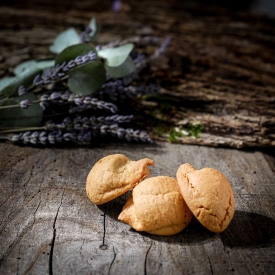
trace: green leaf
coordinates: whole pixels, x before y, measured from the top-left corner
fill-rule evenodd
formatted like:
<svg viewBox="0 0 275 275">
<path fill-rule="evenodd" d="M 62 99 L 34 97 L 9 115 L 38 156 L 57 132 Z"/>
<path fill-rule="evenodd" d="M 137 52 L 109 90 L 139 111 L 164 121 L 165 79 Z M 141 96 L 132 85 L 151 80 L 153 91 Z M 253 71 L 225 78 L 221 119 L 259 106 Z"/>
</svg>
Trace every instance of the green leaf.
<svg viewBox="0 0 275 275">
<path fill-rule="evenodd" d="M 69 46 L 81 43 L 80 37 L 79 36 L 77 32 L 74 28 L 69 28 L 69 29 L 63 32 L 58 35 L 49 49 L 50 51 L 57 54 L 61 52 Z"/>
<path fill-rule="evenodd" d="M 92 18 L 89 23 L 88 25 L 91 29 L 91 31 L 89 35 L 90 42 L 91 41 L 92 41 L 94 37 L 95 37 L 97 32 L 97 28 L 96 19 L 94 18 Z"/>
<path fill-rule="evenodd" d="M 38 60 L 40 61 L 36 61 L 37 67 L 39 69 L 43 70 L 43 71 L 49 68 L 54 67 L 55 63 L 55 60 Z"/>
<path fill-rule="evenodd" d="M 105 68 L 110 77 L 118 78 L 123 77 L 132 73 L 135 69 L 135 65 L 133 61 L 129 56 L 120 66 L 116 67 L 112 67 L 105 65 Z"/>
<path fill-rule="evenodd" d="M 34 60 L 30 60 L 22 63 L 15 67 L 13 71 L 15 75 L 20 76 L 26 75 L 34 73 L 34 72 L 39 73 L 40 70 L 45 70 L 49 68 L 54 66 L 54 60 L 44 60 L 38 61 Z"/>
<path fill-rule="evenodd" d="M 22 127 L 39 126 L 41 122 L 43 113 L 42 108 L 38 105 L 40 104 L 34 104 L 27 109 L 18 108 L 14 108 L 0 109 L 0 126 L 3 127 Z M 14 105 L 19 103 L 21 100 L 28 99 L 32 101 L 36 100 L 36 96 L 32 94 L 28 94 L 20 97 L 14 98 L 7 98 L 4 100 L 0 101 L 0 106 Z"/>
<path fill-rule="evenodd" d="M 90 62 L 69 71 L 68 88 L 69 86 L 70 91 L 76 94 L 83 95 L 89 95 L 97 90 L 101 88 L 101 86 L 105 83 L 106 79 L 106 72 L 104 66 L 102 62 L 98 60 L 92 62 Z"/>
<path fill-rule="evenodd" d="M 10 84 L 6 86 L 1 90 L 0 95 L 2 95 L 6 97 L 11 97 L 19 95 L 17 93 L 19 87 L 21 86 L 28 87 L 32 85 L 34 77 L 41 71 L 35 71 L 33 72 L 29 72 L 27 75 L 27 73 L 21 76 L 16 76 Z"/>
<path fill-rule="evenodd" d="M 69 62 L 69 61 L 74 59 L 78 56 L 81 56 L 87 54 L 91 51 L 94 51 L 96 54 L 96 50 L 94 48 L 87 44 L 77 44 L 79 45 L 75 45 L 68 47 L 61 52 L 61 53 L 56 56 L 55 61 L 55 65 L 60 64 L 62 64 L 65 60 L 65 62 Z"/>
<path fill-rule="evenodd" d="M 106 65 L 110 67 L 115 67 L 119 66 L 123 63 L 124 63 L 127 58 L 132 50 L 134 46 L 133 44 L 129 43 L 122 46 L 115 48 L 109 48 L 98 51 L 98 55 L 103 58 L 106 59 Z"/>
<path fill-rule="evenodd" d="M 0 91 L 6 87 L 7 86 L 11 84 L 12 82 L 13 80 L 14 82 L 15 77 L 6 77 L 0 80 Z"/>
<path fill-rule="evenodd" d="M 31 72 L 39 70 L 38 68 L 37 70 L 37 65 L 35 60 L 30 60 L 22 63 L 15 67 L 13 71 L 15 75 L 20 76 L 31 73 Z"/>
</svg>

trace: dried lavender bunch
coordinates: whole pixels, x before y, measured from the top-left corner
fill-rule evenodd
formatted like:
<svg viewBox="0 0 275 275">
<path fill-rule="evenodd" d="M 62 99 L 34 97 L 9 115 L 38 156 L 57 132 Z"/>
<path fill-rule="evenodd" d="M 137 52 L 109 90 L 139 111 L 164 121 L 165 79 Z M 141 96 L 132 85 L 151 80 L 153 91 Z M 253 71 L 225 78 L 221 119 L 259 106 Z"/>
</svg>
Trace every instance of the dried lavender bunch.
<svg viewBox="0 0 275 275">
<path fill-rule="evenodd" d="M 51 103 L 58 104 L 74 104 L 77 106 L 70 106 L 69 113 L 72 113 L 84 111 L 90 109 L 98 109 L 108 111 L 114 113 L 117 111 L 117 106 L 112 103 L 107 102 L 99 100 L 97 98 L 89 96 L 84 96 L 73 94 L 68 90 L 64 92 L 54 92 L 49 94 L 45 94 L 41 95 L 38 99 L 38 101 L 43 110 L 45 110 L 47 106 Z"/>
<path fill-rule="evenodd" d="M 123 140 L 132 141 L 153 142 L 145 131 L 136 130 L 119 126 L 119 124 L 129 123 L 133 116 L 122 116 L 117 114 L 118 108 L 113 102 L 119 101 L 120 106 L 134 97 L 157 92 L 159 88 L 154 85 L 145 85 L 137 87 L 130 85 L 133 81 L 139 78 L 138 73 L 153 59 L 157 57 L 165 51 L 170 39 L 165 40 L 151 57 L 141 53 L 133 52 L 133 44 L 143 47 L 149 44 L 157 45 L 161 43 L 160 38 L 151 36 L 143 37 L 134 37 L 126 40 L 116 41 L 104 46 L 98 45 L 95 50 L 90 45 L 78 44 L 79 40 L 83 43 L 89 42 L 94 38 L 97 28 L 93 18 L 80 36 L 74 31 L 68 30 L 67 34 L 77 42 L 68 48 L 64 49 L 64 41 L 60 44 L 58 38 L 50 48 L 51 51 L 58 54 L 56 58 L 61 64 L 48 68 L 53 61 L 41 63 L 34 61 L 30 70 L 45 69 L 43 73 L 36 75 L 29 87 L 20 86 L 17 91 L 19 96 L 26 94 L 18 104 L 18 98 L 8 98 L 15 96 L 13 89 L 7 90 L 3 95 L 7 97 L 5 103 L 0 106 L 0 112 L 3 116 L 3 127 L 0 133 L 19 132 L 10 136 L 11 141 L 25 144 L 42 145 L 62 143 L 67 141 L 79 144 L 90 143 L 94 140 L 111 137 Z M 43 126 L 39 125 L 39 120 L 44 121 L 44 115 L 55 114 L 64 119 L 59 123 L 55 121 L 48 121 Z M 19 107 L 27 110 L 16 112 L 20 114 L 11 118 L 8 108 Z M 92 111 L 99 110 L 113 113 L 116 115 L 96 117 Z M 83 117 L 79 116 L 73 117 L 72 113 L 84 111 L 87 116 Z M 44 113 L 33 104 L 39 104 L 44 112 L 50 104 L 51 108 Z M 22 67 L 18 66 L 14 72 L 23 72 Z M 69 113 L 71 117 L 64 117 L 63 112 Z M 14 117 L 19 120 L 15 123 L 11 122 Z M 105 102 L 107 97 L 112 102 Z M 116 49 L 103 50 L 111 47 Z M 63 106 L 58 110 L 57 105 Z M 28 83 L 28 80 L 20 83 Z M 89 54 L 80 55 L 84 52 Z M 7 122 L 11 121 L 10 126 Z"/>
<path fill-rule="evenodd" d="M 96 117 L 97 116 L 85 117 L 78 116 L 72 119 L 69 117 L 64 118 L 61 123 L 55 123 L 54 121 L 50 120 L 45 123 L 44 129 L 53 131 L 56 130 L 64 130 L 69 131 L 74 130 L 81 131 L 85 131 L 90 129 L 95 130 L 99 129 L 101 126 L 118 124 L 123 123 L 129 123 L 133 117 L 132 115 L 125 116 L 119 115 L 115 115 L 111 116 L 102 116 Z"/>
<path fill-rule="evenodd" d="M 135 130 L 131 128 L 124 129 L 120 127 L 116 124 L 112 125 L 104 125 L 95 130 L 91 131 L 87 130 L 83 131 L 64 131 L 60 130 L 54 131 L 29 131 L 23 132 L 16 134 L 10 135 L 10 141 L 17 143 L 29 144 L 36 145 L 48 145 L 50 144 L 55 145 L 60 144 L 64 142 L 73 142 L 77 144 L 90 144 L 92 141 L 92 137 L 100 136 L 105 137 L 111 136 L 121 140 L 126 140 L 129 142 L 133 141 L 138 142 L 147 142 L 152 143 L 152 140 L 145 131 Z"/>
</svg>

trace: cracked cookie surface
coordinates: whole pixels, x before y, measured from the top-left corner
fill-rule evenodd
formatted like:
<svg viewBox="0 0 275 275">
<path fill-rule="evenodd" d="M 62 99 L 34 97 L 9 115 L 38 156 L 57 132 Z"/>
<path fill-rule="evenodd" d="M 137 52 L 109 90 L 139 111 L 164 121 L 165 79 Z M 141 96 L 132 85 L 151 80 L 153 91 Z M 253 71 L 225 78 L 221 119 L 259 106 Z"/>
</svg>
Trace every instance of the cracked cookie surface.
<svg viewBox="0 0 275 275">
<path fill-rule="evenodd" d="M 99 160 L 93 167 L 89 173 L 87 177 L 86 184 L 86 191 L 89 198 L 93 203 L 97 204 L 102 204 L 107 202 L 119 196 L 128 191 L 134 187 L 141 181 L 151 173 L 147 166 L 154 165 L 154 161 L 148 158 L 146 158 L 136 161 L 132 161 L 124 155 L 120 154 L 113 154 L 105 157 Z"/>
<path fill-rule="evenodd" d="M 182 196 L 178 185 L 176 179 L 165 176 L 158 176 L 156 177 L 148 178 L 134 188 L 131 196 L 127 201 L 123 209 L 118 218 L 120 220 L 128 224 L 137 231 L 144 231 L 156 235 L 171 235 L 176 234 L 183 230 L 188 225 L 191 220 L 193 215 L 187 206 Z"/>
<path fill-rule="evenodd" d="M 225 230 L 233 218 L 234 212 L 234 194 L 231 185 L 224 175 L 218 170 L 211 168 L 204 168 L 200 170 L 197 170 L 191 165 L 187 163 L 180 166 L 177 172 L 177 179 L 182 194 L 189 208 L 202 225 L 212 232 L 219 233 Z"/>
</svg>

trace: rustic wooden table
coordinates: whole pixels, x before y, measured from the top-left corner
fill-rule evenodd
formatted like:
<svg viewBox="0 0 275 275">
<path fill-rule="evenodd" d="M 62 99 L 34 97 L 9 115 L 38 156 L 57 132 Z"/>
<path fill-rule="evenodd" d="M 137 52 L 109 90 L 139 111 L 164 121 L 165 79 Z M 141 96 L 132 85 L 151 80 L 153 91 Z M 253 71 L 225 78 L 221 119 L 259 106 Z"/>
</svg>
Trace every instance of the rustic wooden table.
<svg viewBox="0 0 275 275">
<path fill-rule="evenodd" d="M 122 11 L 118 14 L 110 11 L 110 1 L 53 1 L 31 0 L 25 1 L 9 0 L 0 7 L 0 78 L 11 74 L 13 67 L 28 59 L 53 57 L 48 48 L 58 33 L 72 26 L 81 29 L 94 15 L 102 26 L 102 34 L 97 41 L 103 44 L 115 39 L 138 35 L 172 36 L 171 48 L 161 62 L 152 65 L 150 75 L 157 79 L 161 79 L 160 84 L 165 86 L 165 96 L 173 97 L 167 115 L 178 120 L 193 119 L 205 124 L 204 132 L 200 139 L 188 138 L 181 142 L 236 147 L 247 146 L 251 149 L 233 149 L 174 144 L 158 142 L 153 145 L 115 143 L 91 147 L 59 148 L 55 147 L 45 148 L 23 147 L 0 142 L 0 274 L 186 274 L 275 274 L 275 165 L 274 150 L 259 151 L 258 146 L 274 147 L 274 99 L 275 93 L 274 70 L 274 19 L 223 9 L 198 9 L 193 5 L 177 6 L 177 1 L 123 1 Z M 228 228 L 222 234 L 215 234 L 204 229 L 195 219 L 182 233 L 169 237 L 162 237 L 136 232 L 117 218 L 126 200 L 126 195 L 99 207 L 90 202 L 86 195 L 85 184 L 87 174 L 96 161 L 105 156 L 119 152 L 134 160 L 147 157 L 156 161 L 149 176 L 166 175 L 174 177 L 179 165 L 188 162 L 197 168 L 212 167 L 221 170 L 232 184 L 235 196 L 236 208 L 235 216 Z"/>
<path fill-rule="evenodd" d="M 1 189 L 0 202 L 1 261 L 0 274 L 273 274 L 275 270 L 275 190 L 274 186 L 275 174 L 275 163 L 274 158 L 258 151 L 241 151 L 234 149 L 213 148 L 188 145 L 178 145 L 166 143 L 158 143 L 154 145 L 111 144 L 100 148 L 79 148 L 65 149 L 53 148 L 41 149 L 4 144 L 0 146 L 1 163 L 0 178 Z M 104 205 L 97 206 L 90 202 L 86 195 L 85 182 L 87 174 L 96 161 L 105 156 L 113 153 L 122 153 L 134 160 L 146 157 L 152 158 L 155 162 L 155 166 L 151 168 L 150 176 L 163 175 L 174 177 L 179 165 L 186 162 L 193 164 L 196 168 L 213 167 L 223 172 L 232 184 L 236 202 L 236 210 L 234 218 L 228 228 L 222 234 L 215 234 L 206 230 L 194 219 L 187 229 L 176 235 L 169 237 L 162 237 L 136 232 L 127 225 L 116 220 L 126 200 L 126 195 Z"/>
</svg>

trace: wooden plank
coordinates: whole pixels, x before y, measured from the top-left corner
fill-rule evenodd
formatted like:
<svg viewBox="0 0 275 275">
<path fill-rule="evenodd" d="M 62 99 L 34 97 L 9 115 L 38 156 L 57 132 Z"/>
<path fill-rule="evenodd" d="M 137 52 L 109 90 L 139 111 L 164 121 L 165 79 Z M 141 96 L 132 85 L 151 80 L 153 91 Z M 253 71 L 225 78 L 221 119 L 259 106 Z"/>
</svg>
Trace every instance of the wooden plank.
<svg viewBox="0 0 275 275">
<path fill-rule="evenodd" d="M 272 274 L 275 270 L 274 260 L 275 256 L 275 194 L 274 181 L 275 183 L 274 159 L 258 151 L 242 151 L 219 148 L 214 148 L 163 143 L 152 145 L 112 144 L 96 148 L 41 148 L 19 147 L 9 144 L 0 144 L 1 163 L 0 182 L 1 189 L 0 200 L 0 239 L 1 249 L 0 274 L 174 274 L 233 274 Z M 222 171 L 232 183 L 236 201 L 236 211 L 233 221 L 225 232 L 218 234 L 210 233 L 194 220 L 187 229 L 174 236 L 168 237 L 153 236 L 145 233 L 137 233 L 127 225 L 116 220 L 129 194 L 124 195 L 104 205 L 96 206 L 88 200 L 85 191 L 85 182 L 87 174 L 96 161 L 105 156 L 113 153 L 122 153 L 134 160 L 146 157 L 152 158 L 155 162 L 155 166 L 151 168 L 151 176 L 166 175 L 174 177 L 179 165 L 187 161 L 198 169 L 205 167 L 213 167 Z"/>
</svg>

